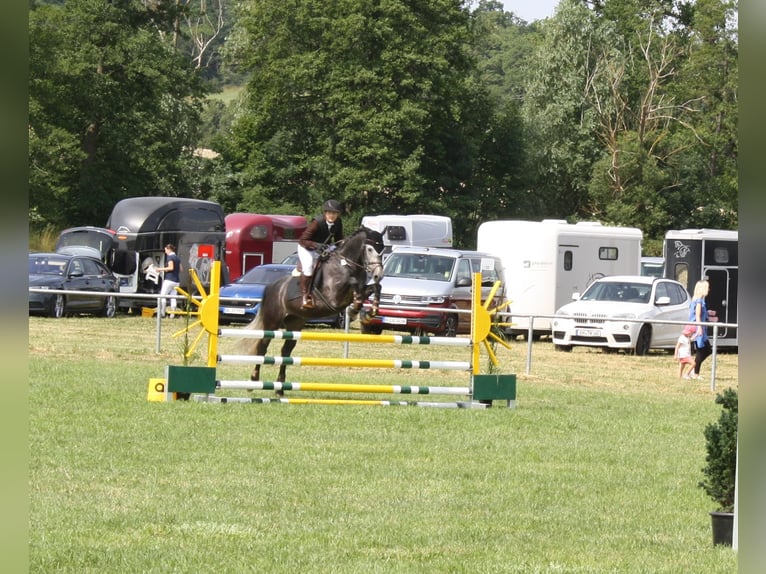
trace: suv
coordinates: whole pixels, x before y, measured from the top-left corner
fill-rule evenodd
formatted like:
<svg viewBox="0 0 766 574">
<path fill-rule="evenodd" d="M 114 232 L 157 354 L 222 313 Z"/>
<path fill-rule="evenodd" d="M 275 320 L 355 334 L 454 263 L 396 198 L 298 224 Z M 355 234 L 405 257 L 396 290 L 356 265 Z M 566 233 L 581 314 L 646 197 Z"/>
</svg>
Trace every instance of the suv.
<svg viewBox="0 0 766 574">
<path fill-rule="evenodd" d="M 485 253 L 444 248 L 396 247 L 385 261 L 383 277 L 381 281 L 381 308 L 375 317 L 362 312 L 360 322 L 362 332 L 378 334 L 384 329 L 449 336 L 470 333 L 471 318 L 469 313 L 452 313 L 434 310 L 453 309 L 470 310 L 472 302 L 472 274 L 480 272 L 482 276 L 482 303 L 497 280 L 504 282 L 502 263 L 498 257 Z M 491 307 L 495 307 L 505 301 L 504 284 L 500 286 Z M 396 306 L 417 307 L 422 309 L 397 309 Z"/>
<path fill-rule="evenodd" d="M 673 350 L 683 325 L 668 323 L 642 323 L 641 320 L 688 321 L 690 297 L 683 285 L 675 280 L 643 276 L 609 276 L 598 279 L 589 286 L 581 296 L 574 294 L 576 300 L 561 307 L 552 321 L 552 340 L 557 350 L 569 351 L 575 345 L 600 347 L 607 349 L 618 349 L 633 350 L 636 355 L 645 355 L 651 347 Z"/>
</svg>

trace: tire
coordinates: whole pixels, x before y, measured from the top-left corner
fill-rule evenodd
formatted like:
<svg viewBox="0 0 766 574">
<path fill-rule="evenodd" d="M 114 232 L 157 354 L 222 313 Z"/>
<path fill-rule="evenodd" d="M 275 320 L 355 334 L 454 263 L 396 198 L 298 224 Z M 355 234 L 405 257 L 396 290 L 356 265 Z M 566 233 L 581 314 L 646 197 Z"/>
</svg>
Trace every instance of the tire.
<svg viewBox="0 0 766 574">
<path fill-rule="evenodd" d="M 56 318 L 61 318 L 65 315 L 66 311 L 66 300 L 63 294 L 58 294 L 52 299 L 49 311 L 49 316 Z"/>
<path fill-rule="evenodd" d="M 444 328 L 441 336 L 450 337 L 454 337 L 457 335 L 458 319 L 457 315 L 448 315 L 445 319 Z"/>
<path fill-rule="evenodd" d="M 115 296 L 106 296 L 104 306 L 101 313 L 102 316 L 108 318 L 114 318 L 116 314 L 117 310 L 117 300 Z"/>
<path fill-rule="evenodd" d="M 555 351 L 564 352 L 571 352 L 572 350 L 572 346 L 570 345 L 554 345 L 554 349 Z"/>
<path fill-rule="evenodd" d="M 345 310 L 339 313 L 338 314 L 336 320 L 333 324 L 332 326 L 335 328 L 340 329 L 344 329 L 345 327 L 346 311 L 345 313 Z"/>
<path fill-rule="evenodd" d="M 635 356 L 642 356 L 646 355 L 649 351 L 651 343 L 651 327 L 647 325 L 643 325 L 641 328 L 637 337 L 634 352 Z"/>
</svg>

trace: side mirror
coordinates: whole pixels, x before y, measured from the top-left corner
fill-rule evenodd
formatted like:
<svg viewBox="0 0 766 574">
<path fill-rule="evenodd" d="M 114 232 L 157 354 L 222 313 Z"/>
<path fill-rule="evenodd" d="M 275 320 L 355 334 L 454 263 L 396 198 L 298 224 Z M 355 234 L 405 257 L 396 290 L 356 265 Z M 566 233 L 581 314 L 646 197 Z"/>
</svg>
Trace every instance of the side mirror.
<svg viewBox="0 0 766 574">
<path fill-rule="evenodd" d="M 661 296 L 656 299 L 655 304 L 660 306 L 663 305 L 668 305 L 670 302 L 670 297 L 668 296 Z"/>
<path fill-rule="evenodd" d="M 581 295 L 579 292 L 573 292 L 571 298 L 574 302 L 575 301 L 579 300 Z"/>
<path fill-rule="evenodd" d="M 85 274 L 81 271 L 73 271 L 69 273 L 69 277 L 72 278 L 82 277 Z"/>
<path fill-rule="evenodd" d="M 471 286 L 473 281 L 469 278 L 461 278 L 457 280 L 456 285 L 458 287 L 462 287 Z"/>
</svg>

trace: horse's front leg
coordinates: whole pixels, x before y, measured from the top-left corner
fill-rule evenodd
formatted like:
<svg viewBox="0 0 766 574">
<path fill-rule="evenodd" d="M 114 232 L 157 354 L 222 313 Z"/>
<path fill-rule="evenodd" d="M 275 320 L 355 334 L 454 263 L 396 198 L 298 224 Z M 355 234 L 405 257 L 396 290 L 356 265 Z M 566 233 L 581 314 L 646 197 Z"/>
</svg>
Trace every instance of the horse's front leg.
<svg viewBox="0 0 766 574">
<path fill-rule="evenodd" d="M 372 291 L 371 306 L 370 316 L 374 316 L 378 314 L 379 307 L 382 288 L 380 282 L 374 282 L 371 287 Z"/>
<path fill-rule="evenodd" d="M 292 351 L 297 344 L 297 340 L 293 339 L 287 339 L 284 343 L 281 350 L 281 357 L 290 357 Z M 283 362 L 280 366 L 277 381 L 283 383 L 286 381 L 286 364 Z M 281 397 L 285 395 L 283 390 L 277 390 L 276 392 L 277 396 Z"/>
</svg>

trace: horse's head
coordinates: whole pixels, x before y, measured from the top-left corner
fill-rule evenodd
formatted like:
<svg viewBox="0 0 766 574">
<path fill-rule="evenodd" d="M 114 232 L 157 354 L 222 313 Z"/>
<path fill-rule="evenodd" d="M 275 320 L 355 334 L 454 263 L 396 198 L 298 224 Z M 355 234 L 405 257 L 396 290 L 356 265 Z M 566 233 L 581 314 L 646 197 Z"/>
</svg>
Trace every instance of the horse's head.
<svg viewBox="0 0 766 574">
<path fill-rule="evenodd" d="M 363 226 L 360 230 L 365 234 L 364 247 L 364 263 L 369 276 L 370 274 L 375 284 L 379 283 L 383 276 L 382 255 L 384 247 L 383 237 L 381 233 Z"/>
</svg>

